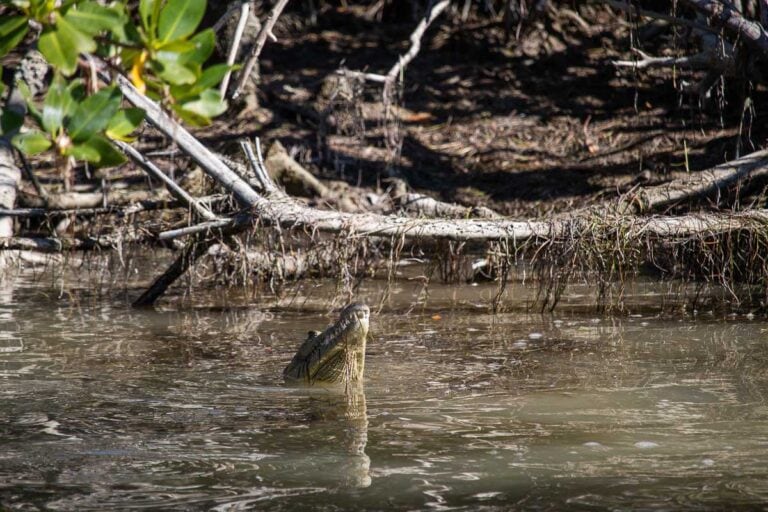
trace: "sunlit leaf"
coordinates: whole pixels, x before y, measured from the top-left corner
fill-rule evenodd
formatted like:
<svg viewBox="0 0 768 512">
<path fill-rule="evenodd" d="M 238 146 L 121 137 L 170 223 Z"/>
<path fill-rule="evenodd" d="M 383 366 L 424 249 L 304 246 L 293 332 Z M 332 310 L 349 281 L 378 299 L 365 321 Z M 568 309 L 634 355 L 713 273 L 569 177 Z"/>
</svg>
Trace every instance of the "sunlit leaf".
<svg viewBox="0 0 768 512">
<path fill-rule="evenodd" d="M 155 29 L 157 25 L 160 9 L 162 5 L 162 0 L 141 0 L 139 4 L 139 11 L 143 27 L 148 33 L 150 39 L 154 38 Z"/>
<path fill-rule="evenodd" d="M 226 102 L 222 101 L 221 97 L 218 91 L 211 89 L 207 89 L 201 93 L 198 99 L 183 103 L 181 107 L 186 111 L 195 114 L 204 118 L 212 118 L 224 112 L 227 108 Z"/>
<path fill-rule="evenodd" d="M 192 62 L 201 65 L 210 57 L 215 47 L 215 34 L 212 29 L 209 28 L 197 34 L 188 41 L 193 42 L 195 46 L 194 50 L 190 51 L 185 54 L 185 58 L 186 62 Z"/>
<path fill-rule="evenodd" d="M 124 20 L 120 13 L 113 9 L 102 6 L 92 1 L 80 2 L 73 8 L 67 11 L 65 18 L 83 32 L 90 35 L 94 35 L 104 30 L 114 31 L 120 28 Z"/>
<path fill-rule="evenodd" d="M 56 21 L 55 26 L 49 26 L 45 28 L 38 42 L 38 48 L 50 63 L 59 68 L 66 76 L 70 75 L 75 71 L 78 57 L 81 52 L 93 52 L 96 48 L 96 44 L 92 37 L 76 28 L 73 24 L 64 17 L 54 13 Z"/>
<path fill-rule="evenodd" d="M 182 121 L 193 126 L 199 126 L 197 127 L 207 126 L 211 123 L 211 119 L 204 116 L 202 116 L 191 111 L 186 110 L 180 105 L 175 105 L 172 106 L 173 111 L 177 114 Z"/>
<path fill-rule="evenodd" d="M 56 75 L 47 92 L 43 107 L 42 118 L 42 126 L 49 134 L 56 134 L 59 129 L 63 126 L 65 117 L 72 115 L 75 109 L 76 103 L 72 93 L 73 90 L 80 85 L 80 80 L 72 81 L 68 84 L 62 79 L 60 75 Z"/>
<path fill-rule="evenodd" d="M 91 156 L 90 158 L 83 158 L 95 164 L 99 167 L 106 167 L 118 165 L 126 161 L 124 155 L 117 150 L 104 136 L 96 135 L 86 141 L 72 147 L 83 153 L 88 152 L 92 155 L 98 155 L 95 159 Z M 73 151 L 73 156 L 77 157 Z"/>
<path fill-rule="evenodd" d="M 22 40 L 28 31 L 28 22 L 25 16 L 11 16 L 0 21 L 0 57 L 4 56 Z"/>
<path fill-rule="evenodd" d="M 81 103 L 77 107 L 67 126 L 69 135 L 74 142 L 78 143 L 89 139 L 106 127 L 109 121 L 115 114 L 120 106 L 122 95 L 115 86 L 103 89 L 88 97 Z"/>
<path fill-rule="evenodd" d="M 35 155 L 51 147 L 52 144 L 49 138 L 43 133 L 39 131 L 32 131 L 19 134 L 13 137 L 12 144 L 18 149 L 27 155 Z"/>
<path fill-rule="evenodd" d="M 158 36 L 161 43 L 165 43 L 187 37 L 193 33 L 202 20 L 206 7 L 206 0 L 168 0 L 161 10 L 158 22 Z"/>
<path fill-rule="evenodd" d="M 173 60 L 162 60 L 158 59 L 155 69 L 160 78 L 171 84 L 189 84 L 194 83 L 197 79 L 196 73 L 183 64 Z"/>
<path fill-rule="evenodd" d="M 198 95 L 205 90 L 213 87 L 219 84 L 230 67 L 225 64 L 218 64 L 205 69 L 200 77 L 193 84 L 177 86 L 172 86 L 170 90 L 173 97 L 179 100 L 186 100 Z"/>
<path fill-rule="evenodd" d="M 75 144 L 65 149 L 64 154 L 68 156 L 71 156 L 78 160 L 84 160 L 94 164 L 98 163 L 101 157 L 98 151 L 94 148 L 85 144 Z"/>
<path fill-rule="evenodd" d="M 110 138 L 129 142 L 133 139 L 127 136 L 139 126 L 144 118 L 145 110 L 138 108 L 128 108 L 119 110 L 109 121 L 105 134 Z"/>
</svg>

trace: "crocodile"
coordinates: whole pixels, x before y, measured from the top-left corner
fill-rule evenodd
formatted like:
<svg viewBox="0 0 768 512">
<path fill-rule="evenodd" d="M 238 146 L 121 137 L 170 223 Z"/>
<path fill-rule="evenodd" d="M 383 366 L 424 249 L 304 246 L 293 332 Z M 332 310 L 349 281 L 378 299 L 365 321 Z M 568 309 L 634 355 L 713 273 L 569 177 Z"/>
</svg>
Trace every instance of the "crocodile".
<svg viewBox="0 0 768 512">
<path fill-rule="evenodd" d="M 341 312 L 337 321 L 322 332 L 310 332 L 282 374 L 287 383 L 315 386 L 332 386 L 341 385 L 347 390 L 360 386 L 363 378 L 365 358 L 366 339 L 368 334 L 370 309 L 362 303 L 353 303 L 346 306 Z"/>
</svg>

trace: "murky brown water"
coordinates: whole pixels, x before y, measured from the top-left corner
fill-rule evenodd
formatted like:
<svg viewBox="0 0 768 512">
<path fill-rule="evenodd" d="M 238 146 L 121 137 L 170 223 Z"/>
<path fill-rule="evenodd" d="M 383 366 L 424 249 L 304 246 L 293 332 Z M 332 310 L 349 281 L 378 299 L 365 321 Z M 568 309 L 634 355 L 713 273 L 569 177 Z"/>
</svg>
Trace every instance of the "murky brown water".
<svg viewBox="0 0 768 512">
<path fill-rule="evenodd" d="M 768 356 L 765 320 L 743 317 L 659 318 L 651 315 L 616 318 L 561 313 L 553 315 L 511 313 L 493 316 L 481 305 L 494 287 L 433 288 L 429 307 L 409 312 L 395 301 L 373 317 L 364 396 L 350 404 L 336 396 L 283 387 L 279 374 L 308 329 L 322 328 L 331 318 L 318 300 L 290 299 L 279 308 L 267 299 L 257 303 L 231 294 L 225 307 L 193 302 L 145 311 L 130 310 L 120 292 L 98 300 L 72 284 L 20 274 L 0 288 L 0 509 L 43 510 L 234 510 L 375 509 L 379 510 L 482 509 L 668 510 L 761 507 L 768 502 Z M 413 299 L 419 287 L 402 285 L 393 296 Z M 360 292 L 370 303 L 379 292 L 373 282 Z"/>
</svg>

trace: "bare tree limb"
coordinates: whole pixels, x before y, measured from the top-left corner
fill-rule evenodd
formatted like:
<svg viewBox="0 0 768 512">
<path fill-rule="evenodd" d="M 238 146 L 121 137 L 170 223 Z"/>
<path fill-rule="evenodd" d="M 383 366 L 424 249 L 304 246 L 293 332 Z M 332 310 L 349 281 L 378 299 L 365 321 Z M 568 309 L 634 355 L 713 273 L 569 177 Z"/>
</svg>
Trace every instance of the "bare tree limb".
<svg viewBox="0 0 768 512">
<path fill-rule="evenodd" d="M 741 180 L 760 174 L 768 173 L 768 150 L 762 150 L 744 156 L 736 160 L 721 164 L 709 170 L 692 173 L 685 178 L 661 185 L 640 190 L 626 199 L 627 204 L 631 204 L 634 210 L 639 213 L 661 209 L 682 201 L 695 197 L 715 194 Z"/>
<path fill-rule="evenodd" d="M 227 65 L 231 67 L 226 73 L 221 82 L 219 90 L 222 98 L 225 98 L 227 92 L 232 71 L 231 68 L 234 64 L 239 50 L 242 38 L 248 19 L 250 12 L 250 2 L 243 2 L 240 7 L 240 16 L 230 47 L 229 53 L 227 59 Z"/>
<path fill-rule="evenodd" d="M 134 87 L 127 78 L 119 74 L 116 78 L 116 83 L 128 101 L 145 110 L 147 119 L 163 133 L 175 141 L 182 150 L 199 164 L 203 170 L 226 190 L 233 194 L 234 198 L 244 207 L 250 207 L 261 199 L 251 186 L 227 166 L 193 136 L 165 113 L 156 103 L 145 96 Z"/>
<path fill-rule="evenodd" d="M 741 13 L 732 6 L 716 0 L 681 0 L 695 9 L 711 18 L 717 24 L 722 26 L 741 37 L 748 46 L 761 53 L 763 58 L 768 58 L 768 33 L 764 27 L 759 23 L 748 20 L 743 17 Z"/>
<path fill-rule="evenodd" d="M 158 168 L 147 158 L 128 144 L 115 139 L 114 143 L 139 166 L 149 174 L 162 182 L 165 186 L 171 195 L 191 208 L 202 218 L 206 220 L 214 220 L 218 217 L 201 204 L 198 201 Z"/>
<path fill-rule="evenodd" d="M 261 52 L 278 18 L 287 4 L 288 0 L 278 0 L 263 25 L 250 54 L 247 59 L 245 64 L 239 75 L 236 86 L 232 94 L 232 98 L 235 99 L 240 95 L 254 68 L 258 61 Z"/>
<path fill-rule="evenodd" d="M 659 67 L 678 67 L 694 69 L 707 69 L 714 70 L 724 74 L 733 75 L 735 68 L 735 62 L 733 54 L 724 54 L 719 51 L 703 51 L 693 55 L 681 57 L 653 57 L 636 48 L 632 49 L 640 58 L 637 60 L 620 60 L 612 61 L 613 65 L 619 67 L 631 67 L 637 69 L 641 69 Z"/>
<path fill-rule="evenodd" d="M 403 55 L 399 57 L 398 62 L 393 65 L 386 76 L 388 82 L 393 82 L 402 72 L 407 65 L 414 59 L 421 49 L 421 41 L 427 29 L 431 24 L 450 4 L 450 0 L 441 0 L 441 1 L 429 7 L 424 17 L 417 26 L 410 36 L 411 45 L 408 51 Z"/>
</svg>

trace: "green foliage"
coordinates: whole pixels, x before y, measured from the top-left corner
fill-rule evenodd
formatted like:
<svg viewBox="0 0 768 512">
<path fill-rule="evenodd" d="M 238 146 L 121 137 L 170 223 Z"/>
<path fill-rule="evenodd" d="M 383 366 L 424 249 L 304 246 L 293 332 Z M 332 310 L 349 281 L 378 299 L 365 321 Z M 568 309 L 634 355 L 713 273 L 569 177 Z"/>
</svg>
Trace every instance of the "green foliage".
<svg viewBox="0 0 768 512">
<path fill-rule="evenodd" d="M 187 122 L 196 125 L 208 125 L 212 118 L 226 111 L 226 104 L 214 86 L 220 82 L 228 68 L 221 65 L 206 69 L 202 67 L 213 51 L 215 44 L 215 34 L 209 29 L 193 35 L 203 17 L 206 2 L 191 0 L 142 0 L 139 5 L 141 24 L 138 34 L 139 39 L 133 42 L 143 50 L 124 52 L 124 59 L 132 61 L 131 79 L 137 87 L 159 98 L 166 94 L 174 112 Z"/>
<path fill-rule="evenodd" d="M 144 113 L 141 109 L 120 109 L 122 96 L 115 86 L 103 89 L 90 96 L 85 95 L 83 83 L 78 79 L 67 82 L 58 74 L 51 84 L 44 100 L 41 112 L 29 99 L 30 110 L 38 113 L 39 124 L 43 130 L 31 130 L 17 135 L 12 139 L 13 145 L 25 153 L 32 155 L 51 148 L 55 149 L 59 155 L 68 156 L 87 161 L 98 166 L 111 166 L 120 164 L 125 160 L 122 154 L 113 146 L 108 137 L 125 140 L 131 132 L 135 130 L 143 119 Z"/>
<path fill-rule="evenodd" d="M 23 41 L 31 24 L 42 27 L 36 46 L 56 72 L 41 107 L 33 101 L 25 84 L 17 84 L 28 105 L 29 115 L 38 129 L 24 131 L 13 138 L 13 144 L 29 155 L 52 149 L 59 154 L 103 166 L 120 164 L 124 158 L 109 140 L 133 141 L 131 134 L 143 120 L 144 110 L 133 108 L 121 109 L 122 96 L 116 87 L 108 87 L 90 94 L 78 78 L 81 54 L 96 54 L 122 69 L 138 89 L 160 102 L 187 123 L 200 126 L 209 124 L 213 118 L 227 109 L 216 87 L 230 67 L 221 64 L 203 67 L 215 48 L 215 34 L 209 29 L 196 33 L 205 11 L 206 0 L 139 0 L 137 12 L 132 12 L 137 3 L 125 0 L 102 3 L 92 0 L 0 0 L 0 5 L 9 6 L 0 22 L 0 58 Z M 18 114 L 5 110 L 0 115 L 0 131 L 13 134 L 23 123 Z"/>
</svg>

